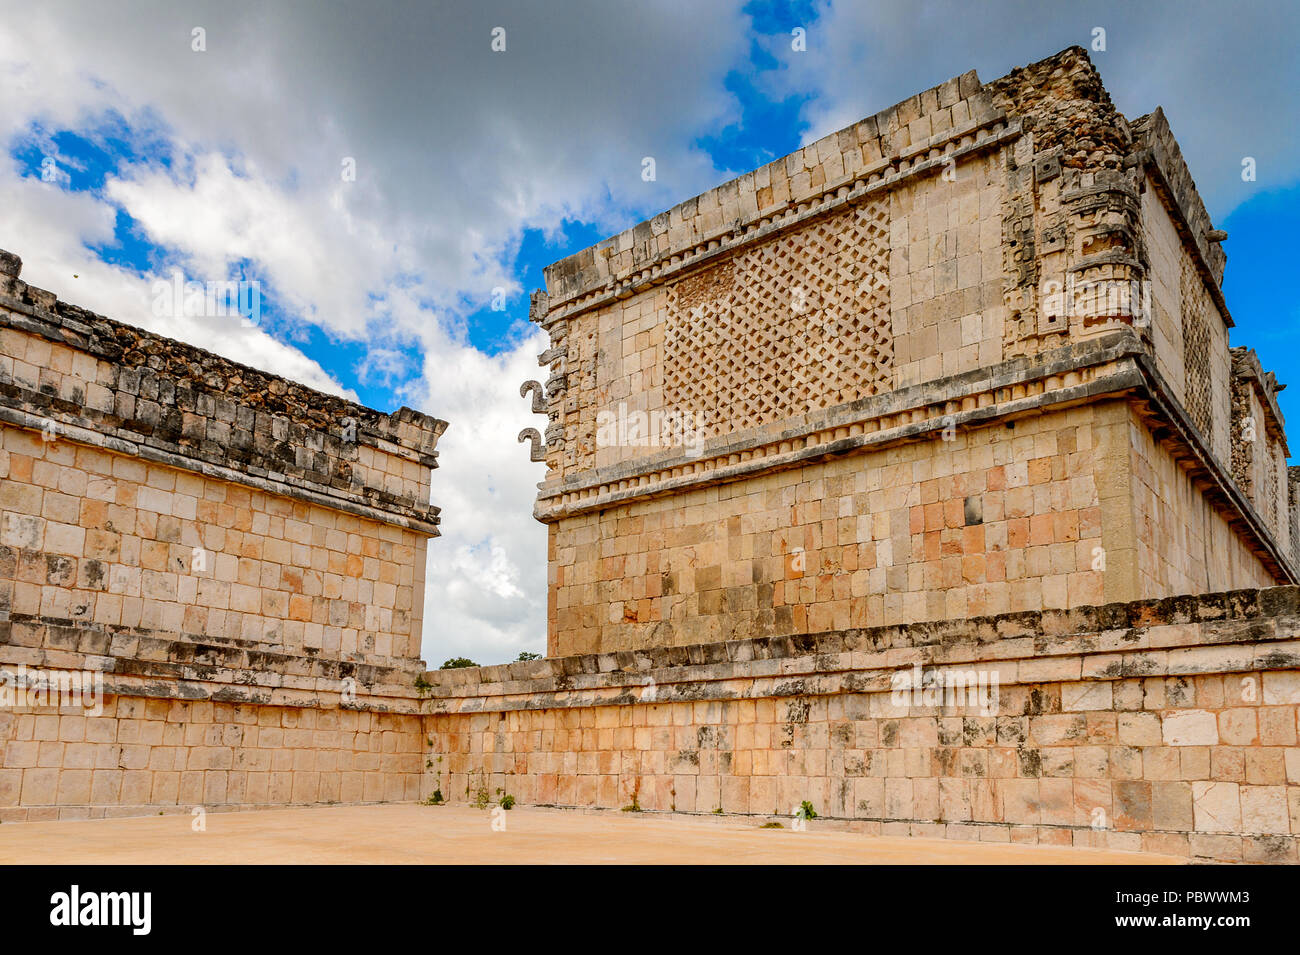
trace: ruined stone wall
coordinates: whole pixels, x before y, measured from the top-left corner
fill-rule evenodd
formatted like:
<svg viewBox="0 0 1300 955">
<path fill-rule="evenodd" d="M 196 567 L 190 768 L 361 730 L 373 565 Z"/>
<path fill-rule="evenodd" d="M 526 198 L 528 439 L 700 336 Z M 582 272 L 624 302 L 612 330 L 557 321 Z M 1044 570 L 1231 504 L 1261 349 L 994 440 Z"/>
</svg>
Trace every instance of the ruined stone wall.
<svg viewBox="0 0 1300 955">
<path fill-rule="evenodd" d="M 1286 461 L 1289 451 L 1282 417 L 1275 395 L 1282 389 L 1272 374 L 1264 371 L 1253 349 L 1238 347 L 1232 350 L 1231 407 L 1233 440 L 1232 469 L 1234 478 L 1262 521 L 1274 529 L 1282 546 L 1289 550 L 1292 544 L 1292 525 L 1295 519 L 1291 512 Z"/>
<path fill-rule="evenodd" d="M 425 730 L 432 742 L 423 792 L 461 803 L 509 792 L 520 804 L 725 814 L 781 818 L 808 799 L 820 815 L 845 820 L 866 833 L 1158 851 L 1203 859 L 1296 862 L 1300 819 L 1300 642 L 1300 588 L 1279 588 L 1071 610 L 612 653 L 434 674 Z M 998 682 L 997 704 L 990 712 L 968 698 L 894 696 L 895 677 L 918 664 L 928 673 L 965 674 Z"/>
<path fill-rule="evenodd" d="M 438 509 L 429 502 L 430 472 L 445 423 L 407 409 L 388 416 L 68 305 L 20 281 L 17 257 L 0 252 L 0 822 L 141 812 L 196 805 L 211 809 L 414 798 L 420 769 L 417 706 L 426 541 L 437 534 Z M 81 692 L 72 700 L 51 693 L 74 678 Z"/>
</svg>

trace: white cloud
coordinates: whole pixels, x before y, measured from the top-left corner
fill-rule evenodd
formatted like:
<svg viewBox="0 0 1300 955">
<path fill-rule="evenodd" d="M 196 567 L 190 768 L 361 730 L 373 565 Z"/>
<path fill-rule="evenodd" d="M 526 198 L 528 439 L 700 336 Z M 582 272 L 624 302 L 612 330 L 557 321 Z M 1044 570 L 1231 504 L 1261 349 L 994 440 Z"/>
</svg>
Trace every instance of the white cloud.
<svg viewBox="0 0 1300 955">
<path fill-rule="evenodd" d="M 24 258 L 23 279 L 58 293 L 61 298 L 136 326 L 193 343 L 224 356 L 289 377 L 324 391 L 355 398 L 355 394 L 300 351 L 275 339 L 259 328 L 246 327 L 235 321 L 183 316 L 156 317 L 153 310 L 155 276 L 143 276 L 109 265 L 88 249 L 86 244 L 106 243 L 113 238 L 114 210 L 87 193 L 69 193 L 55 184 L 19 178 L 7 156 L 0 163 L 0 235 L 5 237 L 3 244 Z"/>
<path fill-rule="evenodd" d="M 514 440 L 521 427 L 541 427 L 517 392 L 520 381 L 541 376 L 534 357 L 544 344 L 534 331 L 490 357 L 466 343 L 462 321 L 498 287 L 525 292 L 511 265 L 524 228 L 557 234 L 566 218 L 593 223 L 609 234 L 726 178 L 694 142 L 740 117 L 724 80 L 754 39 L 738 1 L 708 4 L 569 2 L 561 14 L 553 4 L 331 4 L 282 2 L 254 9 L 225 2 L 137 2 L 128 7 L 85 0 L 16 5 L 0 34 L 0 135 L 9 144 L 33 130 L 114 128 L 140 156 L 94 195 L 21 179 L 7 153 L 0 154 L 0 244 L 24 256 L 26 278 L 77 303 L 334 392 L 347 369 L 329 369 L 259 329 L 233 329 L 199 321 L 155 322 L 148 307 L 151 278 L 106 264 L 85 247 L 110 242 L 118 205 L 193 279 L 213 280 L 244 262 L 300 320 L 368 347 L 356 380 L 391 382 L 395 397 L 449 421 L 432 497 L 443 509 L 443 537 L 431 543 L 424 653 L 431 663 L 460 654 L 491 663 L 544 647 L 546 532 L 530 515 L 542 470 Z M 1202 2 L 1191 17 L 1129 4 L 1079 4 L 1064 15 L 1018 0 L 973 7 L 962 0 L 818 7 L 805 54 L 789 50 L 789 26 L 777 27 L 768 46 L 781 65 L 765 82 L 773 95 L 804 94 L 812 139 L 974 66 L 985 80 L 1089 38 L 1095 24 L 1107 25 L 1109 52 L 1093 54 L 1117 103 L 1132 116 L 1163 103 L 1216 216 L 1243 197 L 1238 155 L 1255 155 L 1273 183 L 1296 177 L 1295 132 L 1257 102 L 1286 102 L 1295 84 L 1294 12 L 1276 3 L 1234 8 Z M 492 53 L 489 41 L 494 26 L 507 28 L 507 52 Z M 207 52 L 189 47 L 194 26 L 207 30 Z M 644 156 L 656 158 L 656 182 L 640 179 Z M 342 180 L 342 162 L 356 160 L 356 182 Z"/>
<path fill-rule="evenodd" d="M 1278 113 L 1264 104 L 1289 102 L 1300 81 L 1300 68 L 1293 49 L 1300 21 L 1300 7 L 1288 0 L 1229 5 L 1210 0 L 1188 0 L 1176 6 L 1104 0 L 1047 8 L 1036 0 L 1003 0 L 975 5 L 965 0 L 906 1 L 897 3 L 817 3 L 818 18 L 808 29 L 806 53 L 791 53 L 787 37 L 777 36 L 767 45 L 780 66 L 763 79 L 772 96 L 813 93 L 802 112 L 810 142 L 975 67 L 984 83 L 1076 44 L 1087 49 L 1117 107 L 1131 119 L 1162 105 L 1212 217 L 1219 220 L 1256 193 L 1300 179 L 1295 123 L 1280 123 Z M 1242 183 L 1240 159 L 1255 155 L 1269 181 Z M 1105 51 L 1091 51 L 1096 27 L 1105 29 Z"/>
<path fill-rule="evenodd" d="M 432 664 L 457 654 L 492 663 L 545 647 L 546 530 L 530 513 L 543 470 L 514 439 L 521 428 L 544 426 L 517 394 L 520 381 L 541 376 L 535 357 L 545 344 L 532 330 L 492 357 L 465 342 L 462 318 L 486 302 L 494 286 L 524 292 L 511 264 L 524 228 L 557 229 L 565 218 L 594 222 L 610 233 L 725 178 L 693 140 L 738 115 L 722 81 L 750 41 L 738 4 L 571 4 L 560 17 L 549 5 L 348 5 L 282 3 L 252 11 L 222 3 L 138 3 L 125 10 L 89 1 L 25 6 L 0 35 L 0 134 L 10 143 L 33 128 L 89 130 L 114 119 L 142 156 L 105 182 L 101 194 L 70 193 L 19 177 L 9 161 L 0 172 L 0 244 L 25 258 L 24 277 L 71 301 L 334 392 L 343 388 L 330 371 L 257 329 L 242 332 L 195 321 L 169 321 L 159 329 L 148 308 L 151 279 L 103 263 L 84 247 L 111 241 L 116 206 L 126 210 L 144 232 L 190 280 L 220 280 L 239 264 L 275 292 L 277 303 L 331 335 L 363 341 L 370 350 L 357 380 L 393 377 L 393 389 L 411 404 L 450 422 L 433 482 L 433 501 L 443 508 L 443 537 L 431 543 L 424 654 Z M 507 52 L 492 53 L 489 32 L 500 24 L 507 28 Z M 401 380 L 406 352 L 420 354 L 419 378 Z M 641 180 L 641 159 L 656 157 L 657 181 Z M 207 52 L 189 48 L 194 26 L 206 29 Z M 344 182 L 341 164 L 355 159 L 356 181 Z"/>
</svg>

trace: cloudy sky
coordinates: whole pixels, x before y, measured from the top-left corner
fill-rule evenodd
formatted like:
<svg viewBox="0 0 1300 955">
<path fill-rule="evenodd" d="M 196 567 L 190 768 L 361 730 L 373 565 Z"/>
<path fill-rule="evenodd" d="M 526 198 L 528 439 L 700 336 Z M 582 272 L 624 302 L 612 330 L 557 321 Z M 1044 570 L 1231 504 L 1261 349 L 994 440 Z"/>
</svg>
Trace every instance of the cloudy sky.
<svg viewBox="0 0 1300 955">
<path fill-rule="evenodd" d="M 1163 105 L 1217 225 L 1229 230 L 1227 296 L 1238 325 L 1232 343 L 1249 343 L 1300 393 L 1296 299 L 1275 277 L 1293 274 L 1300 198 L 1296 121 L 1298 10 L 1296 3 L 1115 3 L 971 2 L 780 3 L 676 2 L 359 3 L 13 2 L 0 1 L 0 245 L 24 258 L 24 279 L 87 307 L 388 411 L 407 404 L 449 420 L 432 497 L 443 509 L 443 536 L 431 546 L 423 655 L 435 666 L 454 654 L 493 664 L 545 646 L 545 529 L 531 519 L 531 501 L 543 471 L 514 440 L 519 428 L 538 424 L 516 392 L 521 381 L 542 376 L 535 357 L 545 344 L 527 322 L 528 292 L 541 284 L 541 267 L 684 199 L 974 66 L 985 81 L 1074 44 L 1106 47 L 1091 53 L 1120 109 L 1131 118 Z M 178 270 L 189 280 L 256 279 L 266 297 L 259 327 L 152 317 L 151 286 Z M 656 181 L 641 179 L 645 156 L 655 157 Z M 1244 157 L 1255 159 L 1256 181 L 1241 180 Z M 806 50 L 791 49 L 794 29 L 806 31 Z"/>
</svg>

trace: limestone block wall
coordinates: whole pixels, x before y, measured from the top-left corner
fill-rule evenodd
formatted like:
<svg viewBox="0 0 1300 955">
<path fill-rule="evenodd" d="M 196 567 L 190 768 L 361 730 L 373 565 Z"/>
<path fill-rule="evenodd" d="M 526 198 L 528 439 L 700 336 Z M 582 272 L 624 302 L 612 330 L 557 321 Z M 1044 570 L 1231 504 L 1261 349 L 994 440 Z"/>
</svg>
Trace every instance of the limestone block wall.
<svg viewBox="0 0 1300 955">
<path fill-rule="evenodd" d="M 1116 590 L 1111 595 L 1120 598 L 1149 599 L 1168 595 L 1217 592 L 1232 586 L 1266 587 L 1276 583 L 1276 575 L 1265 566 L 1218 509 L 1209 503 L 1201 490 L 1168 449 L 1155 441 L 1149 428 L 1135 414 L 1130 416 L 1131 465 L 1127 495 L 1132 502 L 1134 525 L 1132 539 L 1136 545 L 1136 562 L 1125 576 L 1114 581 L 1118 589 L 1127 581 L 1135 585 L 1132 591 Z"/>
<path fill-rule="evenodd" d="M 1038 356 L 1014 359 L 993 376 L 960 377 L 962 388 L 921 386 L 830 412 L 803 431 L 722 445 L 688 466 L 668 459 L 658 472 L 672 493 L 646 495 L 643 478 L 609 483 L 609 497 L 564 496 L 567 516 L 553 523 L 549 541 L 549 653 L 559 655 L 958 617 L 968 614 L 1065 607 L 1285 581 L 1289 550 L 1266 547 L 1268 525 L 1228 483 L 1216 483 L 1212 463 L 1189 468 L 1186 445 L 1152 419 L 1151 397 L 1161 393 L 1158 375 L 1131 334 L 1066 348 L 1045 371 Z"/>
<path fill-rule="evenodd" d="M 45 440 L 40 433 L 0 425 L 0 607 L 14 619 L 44 618 L 108 628 L 183 633 L 202 640 L 231 641 L 283 651 L 309 651 L 388 664 L 419 657 L 425 539 L 422 534 L 314 504 L 62 439 Z"/>
<path fill-rule="evenodd" d="M 0 251 L 0 822 L 166 811 L 414 799 L 422 769 L 417 690 L 426 541 L 437 534 L 439 511 L 429 500 L 430 476 L 445 423 L 406 408 L 388 416 L 69 305 L 19 280 L 19 258 Z"/>
<path fill-rule="evenodd" d="M 1128 502 L 1110 489 L 1125 476 L 1127 409 L 1115 404 L 1087 406 L 961 432 L 941 439 L 850 457 L 587 514 L 552 527 L 550 565 L 555 602 L 549 648 L 552 655 L 634 649 L 1082 605 L 1104 603 L 1106 561 L 1100 558 L 1103 536 L 1110 507 L 1115 540 L 1127 524 Z"/>
<path fill-rule="evenodd" d="M 207 812 L 284 806 L 416 800 L 425 769 L 418 716 L 345 709 L 255 705 L 109 695 L 97 716 L 74 708 L 38 707 L 26 712 L 0 709 L 0 823 L 150 814 L 203 807 Z"/>
<path fill-rule="evenodd" d="M 522 804 L 779 817 L 808 799 L 819 813 L 867 833 L 1149 850 L 1213 860 L 1296 862 L 1300 819 L 1300 641 L 1300 588 L 1278 588 L 1087 608 L 594 655 L 434 674 L 425 731 L 432 741 L 423 791 L 459 803 L 507 792 Z M 996 704 L 988 710 L 985 696 L 897 696 L 895 678 L 917 667 L 959 687 L 997 684 Z"/>
</svg>

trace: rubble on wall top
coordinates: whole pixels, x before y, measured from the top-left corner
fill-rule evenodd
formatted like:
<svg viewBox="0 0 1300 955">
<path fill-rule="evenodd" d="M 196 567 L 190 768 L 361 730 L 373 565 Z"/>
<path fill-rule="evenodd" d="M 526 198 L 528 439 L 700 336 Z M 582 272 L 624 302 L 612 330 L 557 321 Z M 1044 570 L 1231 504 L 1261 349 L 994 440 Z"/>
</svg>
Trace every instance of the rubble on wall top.
<svg viewBox="0 0 1300 955">
<path fill-rule="evenodd" d="M 1226 265 L 1226 255 L 1220 244 L 1227 235 L 1214 227 L 1162 108 L 1158 108 L 1133 121 L 1131 125 L 1138 143 L 1159 174 L 1170 201 L 1181 216 L 1191 238 L 1217 285 L 1221 285 Z"/>
<path fill-rule="evenodd" d="M 1290 454 L 1286 449 L 1284 419 L 1276 398 L 1277 393 L 1285 389 L 1286 385 L 1278 382 L 1273 371 L 1265 371 L 1255 350 L 1246 346 L 1237 346 L 1229 349 L 1232 357 L 1232 375 L 1251 382 L 1263 408 L 1271 418 L 1269 424 L 1281 442 L 1285 453 Z"/>
<path fill-rule="evenodd" d="M 404 406 L 391 415 L 218 355 L 203 349 L 93 312 L 59 299 L 55 294 L 20 281 L 21 257 L 0 249 L 0 306 L 10 307 L 37 321 L 21 323 L 23 328 L 123 367 L 135 367 L 196 385 L 263 413 L 285 416 L 296 424 L 322 430 L 342 419 L 351 417 L 359 430 L 421 454 L 432 455 L 448 422 Z M 0 321 L 9 322 L 0 312 Z"/>
</svg>

